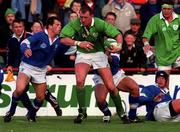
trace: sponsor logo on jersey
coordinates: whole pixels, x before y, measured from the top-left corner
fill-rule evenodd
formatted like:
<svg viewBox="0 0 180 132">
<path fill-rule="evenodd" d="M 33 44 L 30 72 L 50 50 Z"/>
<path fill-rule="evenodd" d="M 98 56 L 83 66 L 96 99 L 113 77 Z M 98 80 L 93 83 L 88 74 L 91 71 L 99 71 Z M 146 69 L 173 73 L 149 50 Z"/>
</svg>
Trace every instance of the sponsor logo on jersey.
<svg viewBox="0 0 180 132">
<path fill-rule="evenodd" d="M 39 46 L 44 49 L 45 48 L 48 46 L 44 43 L 43 43 Z"/>
<path fill-rule="evenodd" d="M 178 27 L 178 25 L 173 25 L 173 30 L 176 30 L 174 31 L 178 30 L 179 25 Z"/>
</svg>

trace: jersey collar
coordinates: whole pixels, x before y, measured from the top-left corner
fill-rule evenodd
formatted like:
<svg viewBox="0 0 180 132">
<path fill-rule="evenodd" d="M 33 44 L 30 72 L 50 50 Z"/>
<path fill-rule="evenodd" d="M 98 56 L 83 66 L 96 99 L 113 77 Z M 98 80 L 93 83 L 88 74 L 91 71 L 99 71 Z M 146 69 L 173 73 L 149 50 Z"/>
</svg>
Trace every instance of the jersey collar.
<svg viewBox="0 0 180 132">
<path fill-rule="evenodd" d="M 91 26 L 90 27 L 94 26 L 94 18 L 92 18 Z M 82 28 L 83 26 L 83 24 L 81 23 Z"/>
<path fill-rule="evenodd" d="M 173 19 L 173 20 L 179 17 L 178 16 L 175 12 L 174 12 L 172 13 Z M 161 10 L 160 15 L 160 19 L 164 19 L 165 20 L 164 16 L 163 15 Z"/>
<path fill-rule="evenodd" d="M 22 37 L 24 33 L 24 30 L 20 36 L 19 38 L 15 33 L 12 35 L 12 38 L 16 38 L 19 42 Z"/>
<path fill-rule="evenodd" d="M 51 45 L 59 38 L 58 35 L 56 37 L 53 41 L 49 38 L 47 29 L 44 30 L 45 34 L 47 34 L 49 41 L 50 46 Z"/>
<path fill-rule="evenodd" d="M 162 10 L 160 13 L 160 19 L 164 19 L 167 26 L 169 25 L 168 21 L 165 19 L 162 13 Z M 173 20 L 179 17 L 178 16 L 175 12 L 174 12 L 172 13 L 173 19 Z"/>
</svg>

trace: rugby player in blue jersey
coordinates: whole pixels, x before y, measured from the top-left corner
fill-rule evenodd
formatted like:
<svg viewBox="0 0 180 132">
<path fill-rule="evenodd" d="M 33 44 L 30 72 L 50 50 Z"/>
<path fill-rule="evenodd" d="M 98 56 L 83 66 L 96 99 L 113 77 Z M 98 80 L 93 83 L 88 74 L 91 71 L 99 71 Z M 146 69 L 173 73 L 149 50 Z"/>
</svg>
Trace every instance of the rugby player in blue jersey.
<svg viewBox="0 0 180 132">
<path fill-rule="evenodd" d="M 132 79 L 129 77 L 125 76 L 123 72 L 119 70 L 119 64 L 120 60 L 119 55 L 111 54 L 112 55 L 108 55 L 108 59 L 113 77 L 114 82 L 116 87 L 119 91 L 128 92 L 130 93 L 129 100 L 130 107 L 129 114 L 129 120 L 126 116 L 125 113 L 118 114 L 124 123 L 134 123 L 143 122 L 137 117 L 136 112 L 137 108 L 139 104 L 139 87 L 137 83 Z M 103 112 L 104 115 L 103 120 L 105 122 L 110 122 L 111 114 L 110 110 L 108 109 L 108 105 L 106 101 L 106 97 L 109 91 L 105 86 L 101 77 L 96 73 L 93 78 L 93 80 L 95 84 L 95 95 L 99 109 Z M 115 105 L 118 105 L 118 103 L 115 103 Z M 111 98 L 114 98 L 112 95 Z M 120 101 L 119 103 L 121 103 Z"/>
<path fill-rule="evenodd" d="M 9 51 L 8 54 L 8 61 L 7 71 L 13 72 L 13 68 L 18 68 L 20 64 L 20 60 L 22 55 L 19 54 L 21 54 L 20 47 L 20 43 L 25 39 L 30 36 L 32 35 L 30 34 L 25 31 L 24 30 L 24 26 L 23 21 L 19 20 L 15 20 L 13 23 L 13 29 L 14 33 L 8 44 Z M 57 100 L 51 93 L 48 89 L 46 89 L 45 96 L 46 101 L 48 101 L 54 109 L 56 113 L 57 116 L 61 116 L 62 114 L 62 110 L 60 109 L 59 104 Z M 21 94 L 20 100 L 25 108 L 27 108 L 28 111 L 32 109 L 32 107 L 33 107 L 28 95 L 27 92 L 29 89 L 29 84 L 28 84 L 23 92 L 23 94 Z M 4 117 L 4 122 L 10 122 L 12 118 L 12 117 L 15 113 L 17 105 L 18 104 L 12 101 L 11 105 L 9 109 L 6 113 Z M 42 22 L 38 21 L 34 21 L 32 25 L 32 34 L 37 33 L 43 31 L 43 27 Z M 20 41 L 16 41 L 18 38 L 19 35 Z M 17 32 L 17 31 L 17 26 L 19 30 L 19 32 Z M 22 35 L 22 34 L 26 34 L 27 35 Z M 17 37 L 13 37 L 16 36 L 18 36 Z"/>
<path fill-rule="evenodd" d="M 41 106 L 42 106 L 45 96 L 45 92 L 47 87 L 46 82 L 46 75 L 48 63 L 49 65 L 53 58 L 57 48 L 60 43 L 60 40 L 58 36 L 59 33 L 61 28 L 61 24 L 58 18 L 54 17 L 50 17 L 47 21 L 45 31 L 37 33 L 26 39 L 22 42 L 20 47 L 23 54 L 21 61 L 20 68 L 19 66 L 19 71 L 16 83 L 16 88 L 13 93 L 12 99 L 12 103 L 17 103 L 19 100 L 21 95 L 25 89 L 26 86 L 30 81 L 35 89 L 36 97 L 33 103 L 33 109 L 28 112 L 28 119 L 31 121 L 35 121 L 36 113 Z"/>
<path fill-rule="evenodd" d="M 139 99 L 140 105 L 146 105 L 146 112 L 147 110 L 146 118 L 147 120 L 158 121 L 180 121 L 180 99 L 178 99 L 172 100 L 171 96 L 170 96 L 168 88 L 166 87 L 168 82 L 169 75 L 166 72 L 162 71 L 158 71 L 156 74 L 155 80 L 156 84 L 155 85 L 151 85 L 144 87 L 145 86 L 141 86 L 140 95 Z"/>
</svg>

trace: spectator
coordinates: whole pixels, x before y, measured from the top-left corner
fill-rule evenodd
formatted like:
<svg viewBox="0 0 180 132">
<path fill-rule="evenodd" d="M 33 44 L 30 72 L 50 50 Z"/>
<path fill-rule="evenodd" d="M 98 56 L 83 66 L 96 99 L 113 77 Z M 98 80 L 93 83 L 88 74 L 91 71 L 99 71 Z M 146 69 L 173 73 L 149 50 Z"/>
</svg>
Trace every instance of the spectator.
<svg viewBox="0 0 180 132">
<path fill-rule="evenodd" d="M 155 15 L 161 11 L 161 7 L 159 3 L 157 1 L 159 0 L 148 0 L 148 2 L 141 6 L 140 10 L 139 14 L 140 13 L 141 26 L 141 30 L 144 32 L 146 26 L 151 17 Z"/>
<path fill-rule="evenodd" d="M 111 11 L 115 13 L 117 16 L 117 18 L 115 24 L 118 28 L 120 30 L 124 33 L 126 31 L 130 29 L 130 21 L 132 18 L 136 18 L 136 14 L 134 9 L 132 5 L 129 3 L 125 1 L 127 0 L 113 0 L 115 1 L 110 0 L 108 4 L 107 4 L 103 7 L 102 12 L 103 18 L 106 14 L 106 13 Z"/>
<path fill-rule="evenodd" d="M 174 0 L 174 11 L 178 14 L 180 14 L 180 1 L 178 0 Z"/>
<path fill-rule="evenodd" d="M 69 21 L 71 21 L 77 19 L 79 17 L 77 13 L 73 11 L 71 11 L 69 15 Z"/>
<path fill-rule="evenodd" d="M 32 15 L 31 17 L 31 21 L 29 18 L 31 14 L 30 12 L 31 8 L 30 10 L 31 6 L 30 8 L 31 4 L 31 1 L 29 0 L 12 0 L 11 5 L 12 9 L 16 12 L 16 18 L 18 19 L 22 19 L 24 21 L 26 30 L 29 31 L 30 31 L 31 23 L 29 22 L 32 22 Z M 37 6 L 33 6 L 36 7 L 32 9 L 34 10 Z M 33 1 L 34 5 L 35 4 L 34 0 Z M 41 5 L 37 5 L 40 7 L 41 7 Z M 39 1 L 40 3 L 40 0 L 36 0 Z"/>
<path fill-rule="evenodd" d="M 125 43 L 121 51 L 120 52 L 120 59 L 121 57 L 120 66 L 122 68 L 139 68 L 140 73 L 141 72 L 144 72 L 146 67 L 147 60 L 146 55 L 145 55 L 142 47 L 138 45 L 135 45 L 135 36 L 132 34 L 125 34 L 124 39 L 125 39 Z M 127 71 L 124 73 L 129 74 L 138 73 L 136 72 L 127 72 Z"/>
<path fill-rule="evenodd" d="M 31 27 L 32 34 L 40 32 L 44 30 L 43 24 L 40 20 L 38 21 L 34 21 Z"/>
<path fill-rule="evenodd" d="M 105 21 L 108 23 L 113 24 L 111 25 L 115 26 L 115 22 L 117 17 L 115 13 L 113 12 L 108 12 L 105 17 Z"/>
<path fill-rule="evenodd" d="M 105 17 L 105 20 L 106 22 L 111 24 L 116 27 L 115 23 L 116 21 L 117 16 L 116 15 L 114 12 L 108 12 Z M 122 35 L 122 31 L 118 29 L 121 33 Z M 107 37 L 107 36 L 106 35 L 106 37 Z"/>
<path fill-rule="evenodd" d="M 47 16 L 49 12 L 56 12 L 57 13 L 57 11 L 55 11 L 55 9 L 57 5 L 56 1 L 57 2 L 56 0 L 43 0 L 41 1 L 42 3 L 42 16 L 43 16 L 42 20 L 43 24 L 45 24 L 48 17 L 49 16 Z"/>
<path fill-rule="evenodd" d="M 2 64 L 3 62 L 2 66 L 5 66 L 7 62 L 7 53 L 8 41 L 11 37 L 12 33 L 13 35 L 12 28 L 12 24 L 15 19 L 15 12 L 10 8 L 8 8 L 5 13 L 5 16 L 4 17 L 6 21 L 6 23 L 4 23 L 4 24 L 0 26 L 0 37 L 1 35 L 0 42 L 0 57 L 1 55 L 3 59 Z"/>
<path fill-rule="evenodd" d="M 31 23 L 34 21 L 42 19 L 42 4 L 41 0 L 31 0 L 30 7 L 29 15 L 28 18 L 28 22 L 32 22 Z"/>
<path fill-rule="evenodd" d="M 125 32 L 124 34 L 133 34 L 135 37 L 135 43 L 134 41 L 135 46 L 139 47 L 139 48 L 144 46 L 142 38 L 143 34 L 143 32 L 141 30 L 141 22 L 138 18 L 134 18 L 132 19 L 131 20 L 131 29 Z M 149 52 L 152 54 L 146 54 L 147 60 L 147 67 L 150 68 L 156 68 L 155 57 L 155 55 L 151 53 L 155 52 L 153 51 L 154 52 Z"/>
<path fill-rule="evenodd" d="M 4 17 L 5 13 L 8 8 L 11 8 L 11 0 L 0 0 L 0 26 L 4 24 L 5 22 L 6 24 Z"/>
<path fill-rule="evenodd" d="M 12 69 L 14 67 L 18 67 L 20 63 L 21 57 L 20 47 L 20 43 L 26 38 L 30 36 L 31 36 L 31 34 L 25 31 L 25 26 L 23 21 L 21 20 L 17 20 L 17 19 L 13 21 L 12 27 L 12 31 L 14 32 L 13 36 L 9 39 L 8 44 L 8 65 L 7 69 Z"/>
<path fill-rule="evenodd" d="M 67 24 L 69 22 L 69 18 L 70 14 L 73 10 L 73 12 L 77 12 L 76 13 L 79 17 L 79 13 L 81 6 L 81 0 L 76 0 L 72 1 L 72 2 L 70 6 L 71 7 L 65 10 L 64 20 L 64 24 Z"/>
<path fill-rule="evenodd" d="M 134 41 L 135 45 L 138 45 L 142 47 L 144 46 L 142 39 L 143 32 L 142 32 L 140 28 L 141 28 L 141 21 L 137 18 L 133 18 L 133 20 L 132 18 L 130 22 L 131 26 L 131 29 L 125 32 L 124 34 L 133 34 L 135 37 L 135 43 Z"/>
</svg>

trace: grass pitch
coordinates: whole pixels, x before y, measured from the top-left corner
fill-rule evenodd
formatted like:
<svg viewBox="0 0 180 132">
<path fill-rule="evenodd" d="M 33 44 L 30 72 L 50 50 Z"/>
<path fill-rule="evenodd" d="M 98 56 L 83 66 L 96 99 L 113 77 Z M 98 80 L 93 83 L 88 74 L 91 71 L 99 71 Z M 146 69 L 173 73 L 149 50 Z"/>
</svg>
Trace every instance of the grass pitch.
<svg viewBox="0 0 180 132">
<path fill-rule="evenodd" d="M 117 116 L 113 116 L 111 121 L 108 125 L 102 122 L 102 117 L 97 116 L 99 117 L 89 117 L 81 124 L 74 124 L 73 121 L 74 117 L 39 117 L 37 118 L 37 122 L 28 122 L 25 117 L 13 117 L 12 121 L 9 123 L 4 123 L 2 117 L 0 117 L 0 132 L 176 132 L 180 131 L 180 122 L 174 123 L 167 122 L 165 123 L 147 121 L 143 123 L 131 124 L 123 124 Z"/>
</svg>

